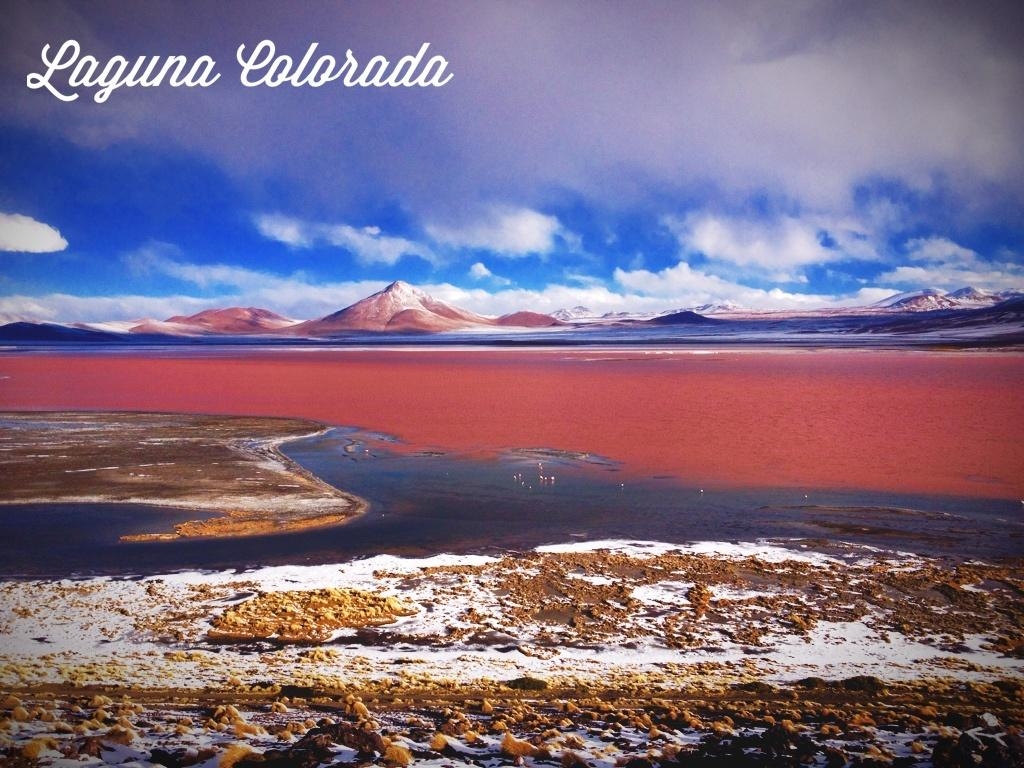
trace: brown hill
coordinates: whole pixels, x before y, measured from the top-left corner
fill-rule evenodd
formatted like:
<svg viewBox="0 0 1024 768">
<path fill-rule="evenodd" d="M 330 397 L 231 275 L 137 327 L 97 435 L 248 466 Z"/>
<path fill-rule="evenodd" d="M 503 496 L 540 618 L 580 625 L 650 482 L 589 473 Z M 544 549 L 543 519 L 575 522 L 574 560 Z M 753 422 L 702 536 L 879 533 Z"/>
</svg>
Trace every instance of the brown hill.
<svg viewBox="0 0 1024 768">
<path fill-rule="evenodd" d="M 499 317 L 494 323 L 499 326 L 508 327 L 530 327 L 537 328 L 544 327 L 561 326 L 566 324 L 550 315 L 529 311 L 520 311 Z"/>
<path fill-rule="evenodd" d="M 298 334 L 316 336 L 346 331 L 441 331 L 493 325 L 493 320 L 453 306 L 436 299 L 402 281 L 395 281 L 384 289 L 341 310 L 318 320 L 312 320 L 294 326 L 291 331 Z"/>
<path fill-rule="evenodd" d="M 133 334 L 151 334 L 181 336 L 188 336 L 214 334 L 230 334 L 237 335 L 273 333 L 293 325 L 294 321 L 268 310 L 256 308 L 229 307 L 229 308 L 205 310 L 190 316 L 176 315 L 162 321 L 153 319 L 143 319 L 127 330 Z"/>
<path fill-rule="evenodd" d="M 224 333 L 239 334 L 272 332 L 293 325 L 293 321 L 269 310 L 252 307 L 232 307 L 228 308 L 205 310 L 190 316 L 173 316 L 163 322 L 196 329 L 200 333 Z"/>
</svg>

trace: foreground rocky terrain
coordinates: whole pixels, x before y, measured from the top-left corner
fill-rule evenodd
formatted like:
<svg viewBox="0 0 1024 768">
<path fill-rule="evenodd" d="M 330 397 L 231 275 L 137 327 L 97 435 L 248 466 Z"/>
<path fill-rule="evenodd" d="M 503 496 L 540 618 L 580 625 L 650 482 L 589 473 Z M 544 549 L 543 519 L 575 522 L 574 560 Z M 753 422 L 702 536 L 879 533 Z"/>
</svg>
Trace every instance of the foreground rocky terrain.
<svg viewBox="0 0 1024 768">
<path fill-rule="evenodd" d="M 386 556 L 330 566 L 284 566 L 243 572 L 183 573 L 141 578 L 6 582 L 0 588 L 0 751 L 9 765 L 93 764 L 243 766 L 528 764 L 597 765 L 1019 765 L 1024 707 L 1021 563 L 951 562 L 856 549 L 820 554 L 803 547 L 709 544 L 679 547 L 650 543 L 594 542 L 494 557 L 439 556 L 419 561 Z"/>
</svg>

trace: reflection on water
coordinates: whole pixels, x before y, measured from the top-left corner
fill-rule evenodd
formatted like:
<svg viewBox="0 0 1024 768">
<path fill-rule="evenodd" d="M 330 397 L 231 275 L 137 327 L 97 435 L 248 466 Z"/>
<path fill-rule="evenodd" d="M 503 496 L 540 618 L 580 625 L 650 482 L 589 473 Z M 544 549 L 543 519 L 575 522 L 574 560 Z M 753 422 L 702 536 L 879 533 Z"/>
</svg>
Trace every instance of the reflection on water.
<svg viewBox="0 0 1024 768">
<path fill-rule="evenodd" d="M 842 541 L 906 551 L 962 557 L 992 558 L 1021 555 L 1024 530 L 1017 502 L 905 496 L 891 494 L 760 489 L 697 488 L 671 477 L 636 479 L 603 458 L 533 449 L 510 452 L 495 461 L 410 449 L 383 435 L 336 429 L 320 436 L 291 443 L 285 453 L 324 479 L 371 501 L 369 513 L 341 527 L 271 537 L 130 544 L 117 542 L 120 535 L 192 518 L 196 514 L 125 505 L 0 506 L 0 520 L 8 534 L 0 544 L 0 574 L 13 575 L 88 573 L 152 573 L 185 568 L 244 568 L 259 564 L 332 562 L 383 553 L 411 555 L 519 550 L 547 543 L 614 538 L 667 541 L 797 539 L 821 548 Z"/>
</svg>

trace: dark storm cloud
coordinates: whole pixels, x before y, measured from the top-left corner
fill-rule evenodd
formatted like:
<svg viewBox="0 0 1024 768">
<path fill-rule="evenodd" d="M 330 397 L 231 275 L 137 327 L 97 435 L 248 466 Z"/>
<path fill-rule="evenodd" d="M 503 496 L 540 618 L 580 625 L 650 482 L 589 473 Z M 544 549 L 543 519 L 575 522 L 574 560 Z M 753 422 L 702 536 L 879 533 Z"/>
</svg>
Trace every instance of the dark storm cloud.
<svg viewBox="0 0 1024 768">
<path fill-rule="evenodd" d="M 1019 138 L 1024 134 L 1024 75 L 1019 43 L 1024 35 L 1019 4 L 857 3 L 531 3 L 49 3 L 8 3 L 2 43 L 3 119 L 14 124 L 63 135 L 87 147 L 131 139 L 155 146 L 170 144 L 209 158 L 241 181 L 284 177 L 304 192 L 296 205 L 325 214 L 342 214 L 372 197 L 390 198 L 423 219 L 456 226 L 479 211 L 467 210 L 466 200 L 539 206 L 560 189 L 608 203 L 642 197 L 651 189 L 704 188 L 728 203 L 762 190 L 807 207 L 835 211 L 847 208 L 855 185 L 882 176 L 922 190 L 941 182 L 959 194 L 1020 201 L 1024 166 Z M 323 53 L 401 56 L 427 42 L 452 63 L 453 83 L 441 89 L 245 89 L 238 84 L 235 48 L 266 38 L 296 58 L 315 40 Z M 84 97 L 71 105 L 24 86 L 26 73 L 40 70 L 40 48 L 71 38 L 95 55 L 212 54 L 223 78 L 212 89 L 123 89 L 101 106 Z"/>
</svg>

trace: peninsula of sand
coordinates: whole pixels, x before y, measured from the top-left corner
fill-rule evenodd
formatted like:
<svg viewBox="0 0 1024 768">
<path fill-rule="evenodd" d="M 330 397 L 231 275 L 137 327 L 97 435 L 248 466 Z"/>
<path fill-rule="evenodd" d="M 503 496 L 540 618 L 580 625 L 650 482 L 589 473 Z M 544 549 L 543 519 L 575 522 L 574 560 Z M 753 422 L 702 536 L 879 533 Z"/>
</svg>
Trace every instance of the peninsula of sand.
<svg viewBox="0 0 1024 768">
<path fill-rule="evenodd" d="M 5 470 L 0 475 L 0 504 L 69 503 L 123 503 L 152 505 L 207 512 L 209 517 L 175 524 L 171 531 L 130 535 L 127 540 L 168 540 L 187 537 L 233 537 L 287 532 L 339 524 L 365 511 L 367 503 L 318 479 L 277 450 L 283 442 L 323 432 L 323 425 L 299 419 L 147 413 L 0 413 L 0 446 Z"/>
</svg>

